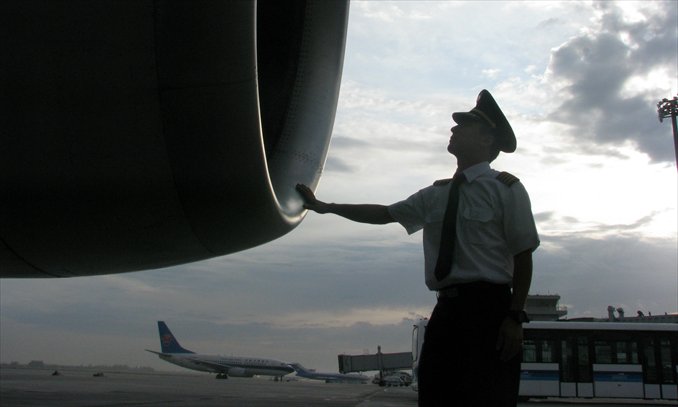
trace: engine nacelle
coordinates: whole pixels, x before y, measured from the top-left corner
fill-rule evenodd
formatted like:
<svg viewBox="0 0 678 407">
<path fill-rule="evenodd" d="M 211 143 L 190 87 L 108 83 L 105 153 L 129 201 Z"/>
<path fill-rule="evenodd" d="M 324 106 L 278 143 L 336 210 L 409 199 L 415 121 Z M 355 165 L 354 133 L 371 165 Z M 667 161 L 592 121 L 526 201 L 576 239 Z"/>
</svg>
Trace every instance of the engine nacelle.
<svg viewBox="0 0 678 407">
<path fill-rule="evenodd" d="M 60 277 L 115 273 L 164 267 L 231 253 L 265 243 L 287 233 L 300 222 L 304 213 L 294 186 L 299 182 L 317 186 L 328 149 L 339 91 L 348 13 L 348 1 L 174 1 L 170 0 L 41 2 L 17 0 L 0 3 L 0 35 L 3 53 L 0 129 L 0 277 Z"/>
<path fill-rule="evenodd" d="M 227 375 L 231 377 L 253 377 L 254 375 L 250 373 L 248 373 L 246 369 L 242 368 L 229 368 Z"/>
</svg>

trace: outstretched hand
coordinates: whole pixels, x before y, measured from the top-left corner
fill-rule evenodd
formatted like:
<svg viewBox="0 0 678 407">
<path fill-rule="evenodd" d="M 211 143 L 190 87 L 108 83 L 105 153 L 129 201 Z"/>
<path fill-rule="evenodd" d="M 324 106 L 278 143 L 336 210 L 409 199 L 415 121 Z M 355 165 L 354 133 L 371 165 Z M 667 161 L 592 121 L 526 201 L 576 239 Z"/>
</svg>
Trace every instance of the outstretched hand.
<svg viewBox="0 0 678 407">
<path fill-rule="evenodd" d="M 312 210 L 318 213 L 326 213 L 328 210 L 328 204 L 321 201 L 316 198 L 312 190 L 307 186 L 303 184 L 297 184 L 296 189 L 301 196 L 304 202 L 303 207 L 305 209 Z"/>
</svg>

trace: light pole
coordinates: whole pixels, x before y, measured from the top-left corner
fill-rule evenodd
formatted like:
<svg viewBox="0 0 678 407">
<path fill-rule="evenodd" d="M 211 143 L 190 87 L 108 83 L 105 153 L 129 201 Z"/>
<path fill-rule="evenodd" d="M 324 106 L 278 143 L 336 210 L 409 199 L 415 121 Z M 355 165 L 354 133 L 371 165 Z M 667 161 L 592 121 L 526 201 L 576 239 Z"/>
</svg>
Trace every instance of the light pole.
<svg viewBox="0 0 678 407">
<path fill-rule="evenodd" d="M 678 110 L 678 96 L 675 96 L 671 99 L 664 99 L 657 103 L 658 115 L 659 122 L 663 122 L 663 119 L 669 117 L 671 118 L 673 134 L 675 155 L 677 168 L 678 168 L 678 127 L 676 122 L 676 118 Z"/>
</svg>

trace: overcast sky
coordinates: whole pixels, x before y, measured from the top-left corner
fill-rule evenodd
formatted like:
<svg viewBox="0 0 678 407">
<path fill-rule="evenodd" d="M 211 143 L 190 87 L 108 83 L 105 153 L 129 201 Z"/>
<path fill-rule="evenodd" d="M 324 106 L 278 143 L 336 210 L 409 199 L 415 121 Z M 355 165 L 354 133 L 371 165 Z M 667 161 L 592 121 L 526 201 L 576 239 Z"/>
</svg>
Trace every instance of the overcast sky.
<svg viewBox="0 0 678 407">
<path fill-rule="evenodd" d="M 517 175 L 529 191 L 542 243 L 536 254 L 532 294 L 558 293 L 570 317 L 605 316 L 607 306 L 623 307 L 627 314 L 678 312 L 677 175 L 670 123 L 657 121 L 656 102 L 678 93 L 678 1 L 611 2 L 374 2 L 351 2 L 343 80 L 331 147 L 318 192 L 319 199 L 335 202 L 391 204 L 454 172 L 456 161 L 446 151 L 452 112 L 470 110 L 480 89 L 489 89 L 512 123 L 519 144 L 515 154 L 501 155 L 492 165 Z M 156 320 L 165 320 L 185 348 L 204 353 L 272 357 L 323 370 L 337 371 L 336 354 L 374 352 L 379 344 L 384 352 L 409 351 L 412 320 L 430 313 L 436 297 L 424 287 L 421 232 L 410 236 L 397 224 L 378 226 L 355 224 L 332 215 L 309 214 L 295 231 L 269 244 L 229 256 L 166 269 L 118 275 L 55 280 L 0 280 L 0 361 L 25 363 L 33 359 L 66 364 L 124 364 L 172 370 L 171 366 L 143 349 L 159 349 Z"/>
</svg>

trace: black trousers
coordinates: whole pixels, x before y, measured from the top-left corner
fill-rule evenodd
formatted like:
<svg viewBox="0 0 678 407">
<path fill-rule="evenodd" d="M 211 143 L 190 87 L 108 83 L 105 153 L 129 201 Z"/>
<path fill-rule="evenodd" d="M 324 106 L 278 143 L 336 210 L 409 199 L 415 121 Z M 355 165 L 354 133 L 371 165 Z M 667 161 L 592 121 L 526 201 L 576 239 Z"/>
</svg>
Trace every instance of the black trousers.
<svg viewBox="0 0 678 407">
<path fill-rule="evenodd" d="M 508 362 L 502 362 L 496 349 L 496 342 L 500 325 L 505 316 L 510 304 L 511 293 L 509 286 L 484 283 L 472 283 L 457 286 L 458 295 L 453 298 L 439 298 L 427 326 L 418 369 L 419 395 L 419 407 L 455 406 L 466 407 L 516 407 L 520 377 L 521 353 Z"/>
</svg>

